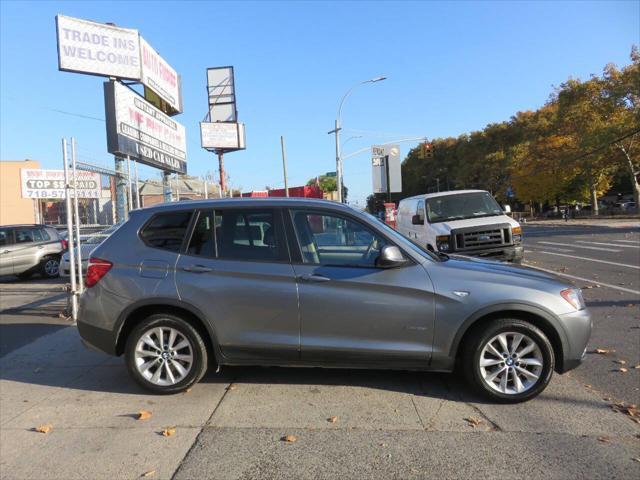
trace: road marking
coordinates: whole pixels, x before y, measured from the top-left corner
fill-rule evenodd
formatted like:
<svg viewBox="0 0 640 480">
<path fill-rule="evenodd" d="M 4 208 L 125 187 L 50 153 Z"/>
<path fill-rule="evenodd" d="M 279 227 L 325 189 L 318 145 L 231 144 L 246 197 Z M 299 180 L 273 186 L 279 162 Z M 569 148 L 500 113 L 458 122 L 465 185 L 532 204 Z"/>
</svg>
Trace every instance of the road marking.
<svg viewBox="0 0 640 480">
<path fill-rule="evenodd" d="M 559 253 L 544 251 L 538 251 L 541 253 L 571 258 L 589 261 L 594 262 L 607 264 L 617 266 L 632 268 L 640 270 L 640 266 L 636 265 L 632 265 L 596 259 L 585 257 L 569 255 Z"/>
<path fill-rule="evenodd" d="M 636 246 L 632 245 L 624 245 L 600 242 L 586 241 L 577 240 L 578 243 L 582 243 L 605 246 L 623 248 L 640 248 L 640 245 Z"/>
<path fill-rule="evenodd" d="M 640 246 L 640 240 L 613 240 L 611 241 L 618 242 L 635 244 L 636 246 Z"/>
<path fill-rule="evenodd" d="M 570 249 L 557 247 L 552 247 L 548 246 L 550 247 L 545 247 L 551 250 L 562 252 L 572 252 L 575 251 Z"/>
<path fill-rule="evenodd" d="M 579 248 L 594 250 L 613 252 L 614 252 L 618 253 L 622 251 L 613 249 L 598 247 L 594 247 L 581 245 L 562 243 L 557 242 L 539 241 L 538 244 L 552 245 L 565 246 Z"/>
<path fill-rule="evenodd" d="M 639 295 L 640 295 L 640 291 L 635 290 L 615 285 L 604 283 L 600 281 L 577 276 L 571 275 L 564 273 L 527 264 L 527 267 L 535 269 L 556 275 L 565 277 L 586 282 L 605 287 Z"/>
</svg>

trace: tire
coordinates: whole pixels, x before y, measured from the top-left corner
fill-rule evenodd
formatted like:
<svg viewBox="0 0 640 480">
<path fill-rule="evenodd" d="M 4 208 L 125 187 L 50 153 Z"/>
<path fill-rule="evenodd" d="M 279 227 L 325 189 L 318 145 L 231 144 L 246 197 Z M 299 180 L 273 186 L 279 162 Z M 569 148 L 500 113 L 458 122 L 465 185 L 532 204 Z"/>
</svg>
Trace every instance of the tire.
<svg viewBox="0 0 640 480">
<path fill-rule="evenodd" d="M 543 332 L 533 325 L 525 321 L 516 319 L 497 319 L 470 333 L 473 337 L 465 344 L 462 359 L 462 366 L 468 381 L 483 395 L 499 403 L 517 403 L 529 400 L 540 394 L 547 386 L 553 374 L 555 363 L 553 347 Z M 505 340 L 510 356 L 505 359 L 505 351 L 501 340 Z M 521 334 L 523 336 L 514 350 L 513 346 Z M 506 382 L 502 381 L 506 376 Z M 515 351 L 516 357 L 512 356 Z"/>
<path fill-rule="evenodd" d="M 60 273 L 60 257 L 46 257 L 41 261 L 40 271 L 41 275 L 45 278 L 55 278 L 59 277 Z"/>
<path fill-rule="evenodd" d="M 147 390 L 157 394 L 172 394 L 185 391 L 200 380 L 206 372 L 208 363 L 208 355 L 206 345 L 197 330 L 181 317 L 169 314 L 155 314 L 146 318 L 132 330 L 127 339 L 125 349 L 125 361 L 130 374 L 137 383 Z M 152 348 L 151 344 L 159 346 L 159 329 L 162 329 L 163 351 Z M 176 332 L 172 347 L 179 347 L 186 342 L 186 346 L 176 349 L 167 348 L 172 335 L 172 331 Z M 145 352 L 136 354 L 136 350 Z M 143 337 L 149 342 L 145 344 Z M 190 356 L 190 361 L 185 360 Z"/>
</svg>

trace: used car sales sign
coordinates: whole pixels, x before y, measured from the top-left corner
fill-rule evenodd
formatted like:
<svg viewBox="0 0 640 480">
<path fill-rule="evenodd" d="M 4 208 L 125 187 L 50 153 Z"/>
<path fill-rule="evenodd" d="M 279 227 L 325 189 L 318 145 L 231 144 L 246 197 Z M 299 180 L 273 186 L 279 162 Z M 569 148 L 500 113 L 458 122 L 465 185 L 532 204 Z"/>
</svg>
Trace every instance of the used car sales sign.
<svg viewBox="0 0 640 480">
<path fill-rule="evenodd" d="M 104 87 L 108 153 L 121 156 L 128 156 L 138 161 L 163 170 L 179 173 L 187 173 L 185 127 L 156 108 L 131 89 L 117 82 L 105 82 Z"/>
<path fill-rule="evenodd" d="M 25 169 L 21 169 L 22 198 L 45 199 L 61 199 L 66 198 L 65 193 L 64 170 Z M 100 176 L 98 173 L 83 171 L 77 171 L 76 176 L 76 190 L 79 198 L 101 198 L 101 185 Z"/>
</svg>

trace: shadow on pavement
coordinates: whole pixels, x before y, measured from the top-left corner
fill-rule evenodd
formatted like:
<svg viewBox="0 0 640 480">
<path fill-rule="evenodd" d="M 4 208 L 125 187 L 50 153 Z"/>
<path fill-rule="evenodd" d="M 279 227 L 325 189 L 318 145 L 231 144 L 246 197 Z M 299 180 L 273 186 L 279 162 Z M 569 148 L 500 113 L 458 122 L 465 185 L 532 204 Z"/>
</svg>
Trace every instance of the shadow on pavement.
<svg viewBox="0 0 640 480">
<path fill-rule="evenodd" d="M 547 237 L 564 237 L 566 236 L 574 238 L 581 235 L 590 236 L 596 234 L 614 234 L 618 235 L 622 234 L 626 235 L 636 233 L 640 233 L 640 227 L 627 227 L 580 225 L 574 224 L 570 221 L 561 225 L 546 225 L 542 224 L 532 225 L 523 224 L 525 238 L 530 237 L 542 236 Z"/>
<path fill-rule="evenodd" d="M 51 334 L 68 327 L 62 325 L 35 323 L 16 323 L 12 324 L 0 324 L 0 358 L 17 349 L 32 342 L 41 336 Z M 5 377 L 1 372 L 0 378 Z"/>
</svg>

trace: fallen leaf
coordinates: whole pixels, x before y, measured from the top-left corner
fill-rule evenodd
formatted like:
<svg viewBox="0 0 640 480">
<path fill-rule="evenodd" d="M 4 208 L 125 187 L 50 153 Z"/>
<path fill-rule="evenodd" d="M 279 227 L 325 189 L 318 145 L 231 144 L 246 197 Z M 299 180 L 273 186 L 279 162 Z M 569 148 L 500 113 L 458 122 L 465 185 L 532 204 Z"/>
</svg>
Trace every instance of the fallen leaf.
<svg viewBox="0 0 640 480">
<path fill-rule="evenodd" d="M 330 423 L 335 423 L 337 422 L 337 418 L 336 416 L 332 416 L 327 419 L 327 421 Z"/>
<path fill-rule="evenodd" d="M 281 442 L 282 441 L 289 443 L 293 443 L 297 441 L 298 440 L 297 436 L 293 435 L 286 435 L 281 438 Z"/>
<path fill-rule="evenodd" d="M 234 390 L 238 387 L 236 385 L 232 383 L 233 384 L 230 384 L 227 388 L 227 390 Z"/>
<path fill-rule="evenodd" d="M 35 431 L 41 433 L 45 434 L 49 433 L 52 429 L 53 428 L 51 424 L 42 424 L 35 428 Z"/>
<path fill-rule="evenodd" d="M 185 393 L 189 393 L 192 389 L 193 388 L 189 388 L 185 390 Z"/>
<path fill-rule="evenodd" d="M 606 443 L 610 442 L 610 438 L 606 436 L 602 436 L 597 438 L 597 440 L 601 442 Z"/>
<path fill-rule="evenodd" d="M 602 348 L 596 348 L 594 351 L 595 353 L 604 355 L 609 353 L 610 351 L 610 350 Z"/>
<path fill-rule="evenodd" d="M 627 373 L 628 371 L 628 369 L 624 367 L 620 367 L 619 370 L 622 373 Z"/>
<path fill-rule="evenodd" d="M 145 478 L 148 477 L 154 476 L 156 472 L 155 470 L 151 470 L 142 474 L 141 477 Z"/>
<path fill-rule="evenodd" d="M 137 420 L 145 420 L 151 418 L 152 414 L 152 412 L 145 410 L 141 410 L 138 412 L 138 416 Z"/>
<path fill-rule="evenodd" d="M 162 434 L 163 436 L 168 437 L 173 435 L 176 433 L 176 429 L 172 427 L 165 427 L 167 428 L 163 429 Z"/>
<path fill-rule="evenodd" d="M 616 360 L 613 362 L 621 365 L 625 365 L 627 362 L 624 360 Z"/>
<path fill-rule="evenodd" d="M 584 384 L 585 387 L 588 388 L 592 388 L 592 385 L 588 384 Z"/>
<path fill-rule="evenodd" d="M 636 369 L 640 369 L 640 364 L 636 365 L 632 368 Z"/>
<path fill-rule="evenodd" d="M 482 421 L 472 416 L 465 418 L 464 420 L 468 422 L 470 426 L 471 426 L 474 428 L 481 424 L 482 422 Z"/>
<path fill-rule="evenodd" d="M 633 458 L 633 460 L 640 463 L 640 457 L 635 457 L 637 458 Z"/>
<path fill-rule="evenodd" d="M 33 373 L 39 373 L 43 371 L 43 368 L 42 367 L 38 367 L 33 370 Z"/>
</svg>

